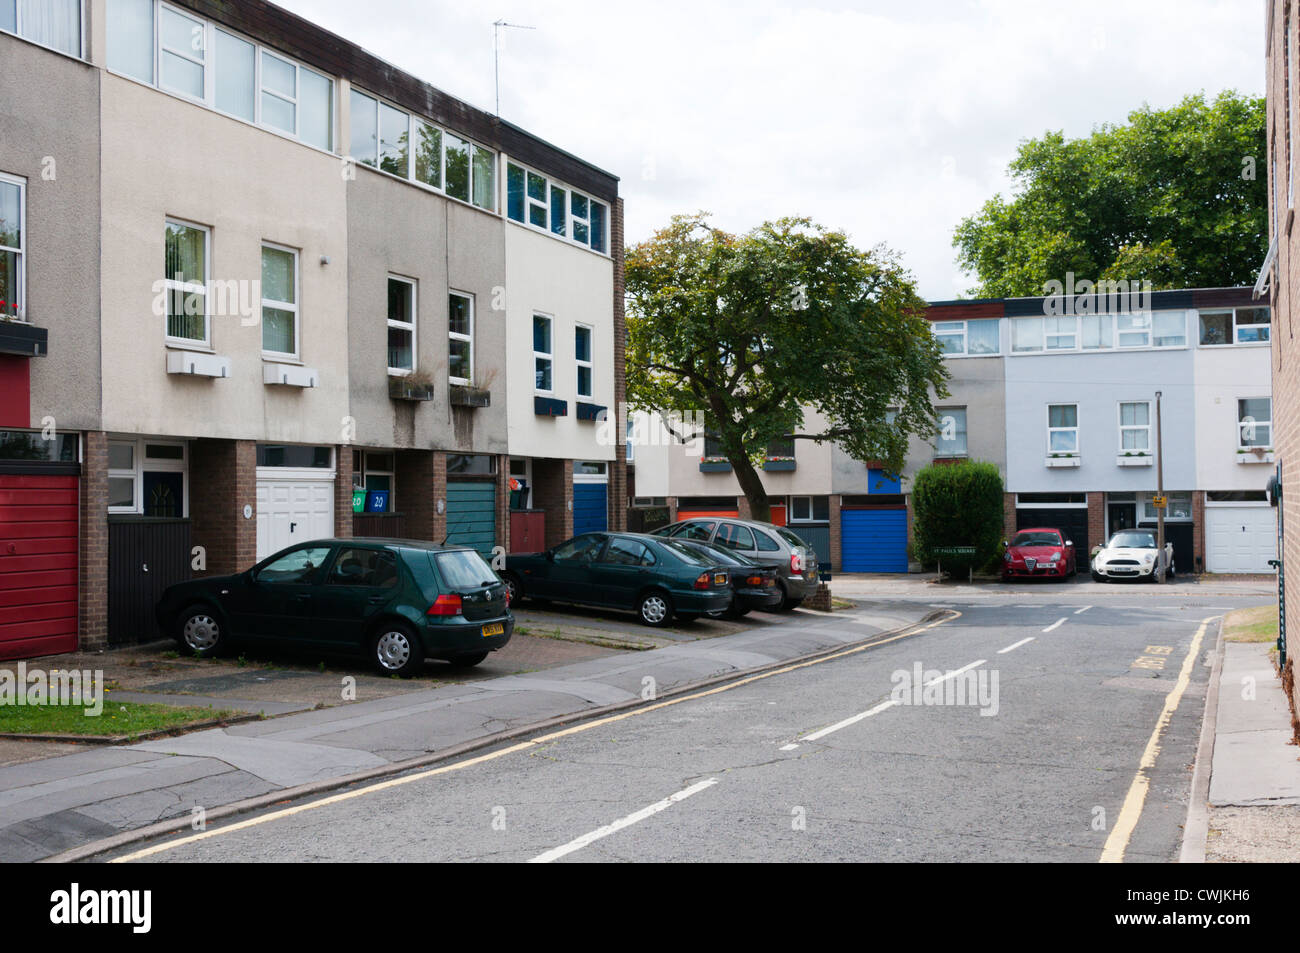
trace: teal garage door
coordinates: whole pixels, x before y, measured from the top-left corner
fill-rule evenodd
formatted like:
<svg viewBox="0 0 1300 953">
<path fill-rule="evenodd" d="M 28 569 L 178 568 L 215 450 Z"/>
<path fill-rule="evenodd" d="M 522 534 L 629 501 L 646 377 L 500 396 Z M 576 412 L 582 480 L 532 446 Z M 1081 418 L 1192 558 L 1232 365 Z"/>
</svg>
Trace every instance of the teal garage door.
<svg viewBox="0 0 1300 953">
<path fill-rule="evenodd" d="M 842 572 L 904 573 L 908 571 L 907 544 L 907 509 L 874 509 L 854 510 L 846 509 L 841 511 L 841 526 Z"/>
<path fill-rule="evenodd" d="M 487 557 L 491 556 L 493 548 L 496 544 L 496 512 L 495 483 L 486 481 L 449 481 L 447 488 L 447 544 L 471 546 Z"/>
<path fill-rule="evenodd" d="M 573 487 L 574 513 L 574 536 L 589 532 L 603 532 L 608 528 L 607 513 L 607 483 L 575 483 Z"/>
</svg>

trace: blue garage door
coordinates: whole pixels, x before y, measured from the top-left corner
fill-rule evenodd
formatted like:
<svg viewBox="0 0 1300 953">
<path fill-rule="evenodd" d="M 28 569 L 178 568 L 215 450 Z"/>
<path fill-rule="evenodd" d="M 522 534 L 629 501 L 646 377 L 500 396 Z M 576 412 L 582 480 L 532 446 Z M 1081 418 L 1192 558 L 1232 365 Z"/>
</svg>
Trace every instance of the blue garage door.
<svg viewBox="0 0 1300 953">
<path fill-rule="evenodd" d="M 907 513 L 905 509 L 893 510 L 842 510 L 841 515 L 842 572 L 870 572 L 891 573 L 908 571 L 907 544 Z"/>
<path fill-rule="evenodd" d="M 495 483 L 486 481 L 462 481 L 447 483 L 447 544 L 471 546 L 487 557 L 491 556 L 496 539 L 495 510 Z"/>
<path fill-rule="evenodd" d="M 574 483 L 573 491 L 574 535 L 590 532 L 601 532 L 607 530 L 607 483 Z"/>
</svg>

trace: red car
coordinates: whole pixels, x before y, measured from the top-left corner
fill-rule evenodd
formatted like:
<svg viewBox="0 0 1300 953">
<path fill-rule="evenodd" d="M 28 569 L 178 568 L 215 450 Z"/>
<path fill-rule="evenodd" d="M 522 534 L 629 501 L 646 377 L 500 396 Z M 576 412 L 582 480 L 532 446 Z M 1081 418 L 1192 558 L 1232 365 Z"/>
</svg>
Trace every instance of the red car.
<svg viewBox="0 0 1300 953">
<path fill-rule="evenodd" d="M 1076 558 L 1073 542 L 1058 528 L 1022 528 L 1005 547 L 1001 576 L 1003 583 L 1015 578 L 1042 577 L 1064 580 L 1076 573 Z"/>
</svg>

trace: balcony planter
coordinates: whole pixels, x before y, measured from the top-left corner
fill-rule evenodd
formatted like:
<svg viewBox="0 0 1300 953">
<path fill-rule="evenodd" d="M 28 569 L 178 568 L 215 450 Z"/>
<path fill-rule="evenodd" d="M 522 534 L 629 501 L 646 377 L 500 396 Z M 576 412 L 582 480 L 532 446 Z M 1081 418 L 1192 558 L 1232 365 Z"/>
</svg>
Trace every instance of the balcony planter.
<svg viewBox="0 0 1300 953">
<path fill-rule="evenodd" d="M 578 401 L 576 404 L 576 419 L 583 421 L 598 421 L 601 415 L 607 413 L 607 407 L 593 403 Z"/>
<path fill-rule="evenodd" d="M 1261 447 L 1247 450 L 1239 449 L 1236 454 L 1236 463 L 1241 464 L 1274 463 L 1274 450 L 1270 447 Z"/>
<path fill-rule="evenodd" d="M 700 472 L 709 473 L 731 472 L 731 463 L 725 458 L 711 457 L 703 457 L 699 465 Z"/>
<path fill-rule="evenodd" d="M 450 405 L 474 408 L 490 407 L 490 391 L 484 387 L 477 387 L 470 385 L 450 385 L 449 399 Z"/>
<path fill-rule="evenodd" d="M 48 352 L 48 330 L 24 322 L 0 318 L 0 354 L 4 354 L 28 357 L 46 356 Z"/>
<path fill-rule="evenodd" d="M 796 470 L 797 464 L 794 457 L 767 457 L 763 464 L 763 470 L 770 472 L 791 472 Z"/>
<path fill-rule="evenodd" d="M 535 396 L 534 401 L 534 411 L 536 416 L 564 417 L 568 415 L 568 401 L 547 397 Z"/>
<path fill-rule="evenodd" d="M 390 376 L 388 380 L 389 396 L 394 400 L 417 401 L 431 401 L 434 397 L 434 386 L 432 382 L 414 377 L 409 376 Z"/>
<path fill-rule="evenodd" d="M 1077 468 L 1081 466 L 1081 457 L 1077 454 L 1068 454 L 1058 453 L 1047 456 L 1045 460 L 1045 466 L 1049 468 Z"/>
<path fill-rule="evenodd" d="M 1149 453 L 1127 452 L 1117 455 L 1116 462 L 1117 466 L 1126 467 L 1149 467 L 1153 465 L 1154 459 L 1153 455 Z"/>
</svg>

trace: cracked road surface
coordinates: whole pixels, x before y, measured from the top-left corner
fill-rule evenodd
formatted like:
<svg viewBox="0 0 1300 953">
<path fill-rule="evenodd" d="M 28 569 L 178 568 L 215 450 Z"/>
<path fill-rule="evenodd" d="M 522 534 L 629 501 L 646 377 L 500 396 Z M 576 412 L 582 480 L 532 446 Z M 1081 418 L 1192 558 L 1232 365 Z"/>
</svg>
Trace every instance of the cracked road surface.
<svg viewBox="0 0 1300 953">
<path fill-rule="evenodd" d="M 1179 851 L 1208 673 L 1204 655 L 1213 648 L 1224 599 L 1144 590 L 1086 607 L 1068 592 L 1002 604 L 953 604 L 961 616 L 922 632 L 832 660 L 799 666 L 568 728 L 425 771 L 281 807 L 120 851 L 115 859 L 158 861 L 1100 861 L 1172 861 Z"/>
</svg>

